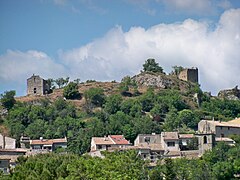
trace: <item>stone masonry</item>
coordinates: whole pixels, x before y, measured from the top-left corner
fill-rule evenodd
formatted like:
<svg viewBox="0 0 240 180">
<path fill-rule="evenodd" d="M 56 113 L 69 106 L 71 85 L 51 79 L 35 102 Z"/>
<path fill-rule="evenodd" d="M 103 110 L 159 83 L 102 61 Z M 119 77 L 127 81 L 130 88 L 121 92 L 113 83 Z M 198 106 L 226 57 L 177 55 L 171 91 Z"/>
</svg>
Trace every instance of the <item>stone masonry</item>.
<svg viewBox="0 0 240 180">
<path fill-rule="evenodd" d="M 27 95 L 41 95 L 48 94 L 50 89 L 50 88 L 46 80 L 45 80 L 38 75 L 34 75 L 34 74 L 29 78 L 27 80 Z"/>
<path fill-rule="evenodd" d="M 179 73 L 178 78 L 185 81 L 189 81 L 194 83 L 198 83 L 198 68 L 187 68 L 185 69 Z"/>
</svg>

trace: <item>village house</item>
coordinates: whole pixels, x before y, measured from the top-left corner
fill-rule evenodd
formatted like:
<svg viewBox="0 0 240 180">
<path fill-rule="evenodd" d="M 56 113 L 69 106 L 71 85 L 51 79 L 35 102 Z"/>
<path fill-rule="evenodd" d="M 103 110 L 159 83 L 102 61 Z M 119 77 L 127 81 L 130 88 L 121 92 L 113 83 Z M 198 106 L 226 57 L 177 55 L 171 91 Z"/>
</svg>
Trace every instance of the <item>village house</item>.
<svg viewBox="0 0 240 180">
<path fill-rule="evenodd" d="M 34 140 L 30 140 L 30 147 L 31 151 L 38 152 L 46 151 L 49 152 L 55 151 L 59 148 L 63 148 L 63 149 L 67 148 L 67 138 L 55 139 L 43 139 L 41 136 L 40 139 Z"/>
<path fill-rule="evenodd" d="M 0 134 L 0 149 L 15 149 L 16 147 L 16 139 L 11 138 L 3 135 L 4 134 Z"/>
<path fill-rule="evenodd" d="M 229 137 L 229 135 L 234 135 L 232 134 L 240 135 L 240 118 L 238 118 L 227 122 L 211 120 L 201 120 L 198 125 L 198 132 L 201 133 L 214 133 L 216 137 Z"/>
<path fill-rule="evenodd" d="M 9 174 L 10 170 L 9 168 L 10 166 L 10 160 L 12 159 L 0 156 L 0 171 L 4 174 Z"/>
<path fill-rule="evenodd" d="M 10 170 L 10 169 L 14 169 L 16 165 L 16 162 L 19 156 L 25 156 L 27 152 L 27 150 L 26 149 L 16 148 L 14 149 L 0 149 L 0 170 L 5 174 L 9 174 Z"/>
<path fill-rule="evenodd" d="M 91 152 L 95 151 L 110 150 L 121 148 L 124 148 L 128 146 L 131 146 L 131 143 L 125 139 L 123 135 L 109 135 L 105 137 L 92 137 L 91 144 Z"/>
<path fill-rule="evenodd" d="M 4 174 L 8 174 L 10 170 L 10 168 L 14 168 L 16 164 L 16 161 L 19 156 L 21 156 L 25 155 L 27 151 L 26 149 L 16 148 L 16 139 L 11 138 L 0 134 L 0 169 Z"/>
<path fill-rule="evenodd" d="M 206 150 L 210 150 L 214 147 L 217 142 L 224 142 L 230 145 L 234 145 L 235 142 L 228 136 L 235 135 L 240 135 L 240 118 L 239 118 L 226 122 L 211 120 L 201 120 L 198 124 L 198 133 L 197 135 L 199 139 L 199 152 L 201 156 Z"/>
<path fill-rule="evenodd" d="M 133 145 L 122 136 L 124 135 L 110 135 L 106 137 L 92 137 L 91 146 L 91 150 L 89 154 L 92 156 L 97 156 L 102 157 L 100 151 L 109 150 L 107 151 L 118 150 L 128 150 L 132 149 L 137 150 L 140 157 L 145 160 L 150 160 L 151 162 L 155 162 L 159 159 L 163 157 L 170 157 L 193 156 L 198 156 L 198 150 L 187 151 L 185 150 L 189 150 L 187 147 L 188 143 L 193 140 L 194 136 L 193 134 L 180 134 L 177 132 L 163 132 L 160 134 L 154 134 L 156 133 L 148 134 L 139 134 L 135 140 Z"/>
<path fill-rule="evenodd" d="M 160 134 L 154 134 L 156 133 L 148 134 L 139 134 L 135 140 L 134 142 L 134 146 L 138 149 L 139 154 L 142 158 L 146 160 L 147 159 L 151 160 L 153 162 L 163 157 L 178 157 L 187 155 L 188 156 L 197 156 L 198 154 L 198 150 L 194 149 L 188 149 L 187 147 L 190 141 L 194 140 L 194 135 L 192 134 L 180 134 L 177 132 L 163 132 Z"/>
</svg>

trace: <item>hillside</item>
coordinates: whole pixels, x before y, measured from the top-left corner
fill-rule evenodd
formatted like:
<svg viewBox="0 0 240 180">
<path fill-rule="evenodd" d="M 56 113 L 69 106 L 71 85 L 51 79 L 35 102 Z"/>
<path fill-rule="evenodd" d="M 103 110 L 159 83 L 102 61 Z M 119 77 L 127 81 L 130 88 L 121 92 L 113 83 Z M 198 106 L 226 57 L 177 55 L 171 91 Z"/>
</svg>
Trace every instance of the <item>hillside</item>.
<svg viewBox="0 0 240 180">
<path fill-rule="evenodd" d="M 170 89 L 178 90 L 182 93 L 191 93 L 192 89 L 196 87 L 196 84 L 189 82 L 184 81 L 179 79 L 175 76 L 170 75 L 166 75 L 162 73 L 155 73 L 146 72 L 138 74 L 130 78 L 135 81 L 137 82 L 138 88 L 137 88 L 140 94 L 142 94 L 146 92 L 149 87 L 153 87 L 155 91 Z M 85 99 L 83 95 L 85 91 L 90 89 L 91 88 L 101 88 L 104 90 L 104 94 L 107 96 L 119 93 L 119 87 L 120 83 L 118 82 L 84 82 L 86 83 L 81 83 L 78 85 L 78 89 L 81 94 L 82 94 L 82 98 L 78 100 L 66 100 L 72 102 L 76 107 L 80 108 L 84 105 L 85 101 Z M 54 89 L 52 93 L 42 96 L 36 95 L 38 96 L 23 96 L 14 98 L 18 101 L 30 103 L 31 104 L 36 104 L 41 100 L 46 98 L 52 102 L 54 102 L 57 98 L 62 97 L 63 97 L 63 88 L 59 89 Z M 190 102 L 192 98 L 187 100 Z"/>
<path fill-rule="evenodd" d="M 77 107 L 82 107 L 85 102 L 85 99 L 83 95 L 85 91 L 91 88 L 95 88 L 98 87 L 103 89 L 105 94 L 108 95 L 109 95 L 113 94 L 117 92 L 117 88 L 119 85 L 119 83 L 115 82 L 92 82 L 88 83 L 81 83 L 78 85 L 78 89 L 81 94 L 82 94 L 82 98 L 78 100 L 66 100 L 70 102 L 71 102 Z M 54 89 L 52 93 L 42 96 L 26 96 L 16 97 L 16 100 L 21 102 L 25 102 L 33 104 L 36 104 L 41 100 L 46 98 L 52 102 L 54 102 L 57 98 L 62 97 L 63 99 L 63 88 L 59 89 Z"/>
<path fill-rule="evenodd" d="M 132 77 L 124 77 L 121 83 L 113 82 L 96 82 L 80 83 L 77 87 L 83 98 L 77 100 L 66 100 L 57 97 L 63 97 L 63 89 L 56 89 L 50 94 L 43 96 L 27 96 L 15 98 L 19 102 L 28 102 L 26 103 L 18 103 L 10 109 L 7 114 L 2 117 L 1 124 L 8 131 L 10 136 L 19 140 L 22 134 L 34 139 L 41 137 L 48 138 L 61 138 L 66 136 L 68 139 L 68 151 L 75 153 L 82 154 L 88 151 L 90 146 L 91 137 L 99 137 L 110 134 L 123 134 L 126 139 L 133 142 L 138 134 L 157 133 L 164 131 L 178 131 L 184 133 L 192 133 L 197 129 L 197 125 L 200 120 L 204 118 L 213 118 L 223 120 L 229 120 L 240 116 L 240 101 L 229 100 L 216 97 L 212 98 L 208 95 L 202 92 L 197 84 L 180 80 L 175 76 L 162 73 L 149 73 L 144 72 Z M 102 88 L 104 92 L 98 91 L 96 97 L 102 99 L 101 103 L 97 103 L 91 99 L 86 103 L 84 93 L 91 88 Z M 40 101 L 47 98 L 50 101 Z"/>
</svg>

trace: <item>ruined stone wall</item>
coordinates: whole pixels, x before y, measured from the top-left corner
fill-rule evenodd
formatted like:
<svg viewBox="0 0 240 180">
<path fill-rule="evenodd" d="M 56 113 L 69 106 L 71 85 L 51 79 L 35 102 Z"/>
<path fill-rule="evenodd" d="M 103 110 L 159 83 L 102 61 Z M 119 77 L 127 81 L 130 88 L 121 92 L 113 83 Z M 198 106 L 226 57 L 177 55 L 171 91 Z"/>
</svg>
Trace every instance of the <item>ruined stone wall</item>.
<svg viewBox="0 0 240 180">
<path fill-rule="evenodd" d="M 179 73 L 178 78 L 185 81 L 188 81 L 187 69 L 185 69 Z"/>
<path fill-rule="evenodd" d="M 49 89 L 49 87 L 46 81 L 39 76 L 34 75 L 28 79 L 27 80 L 27 94 L 30 95 L 43 95 L 48 93 Z"/>
<path fill-rule="evenodd" d="M 185 81 L 189 81 L 194 83 L 198 83 L 198 69 L 196 68 L 193 68 L 189 69 L 185 69 L 179 73 L 178 78 Z"/>
</svg>

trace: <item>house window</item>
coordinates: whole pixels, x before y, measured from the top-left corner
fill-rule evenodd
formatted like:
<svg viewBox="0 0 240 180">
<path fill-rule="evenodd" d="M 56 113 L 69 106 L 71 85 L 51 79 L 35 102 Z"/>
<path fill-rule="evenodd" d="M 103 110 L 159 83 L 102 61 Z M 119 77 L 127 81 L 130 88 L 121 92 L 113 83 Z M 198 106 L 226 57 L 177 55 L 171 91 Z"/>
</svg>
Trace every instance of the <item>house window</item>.
<svg viewBox="0 0 240 180">
<path fill-rule="evenodd" d="M 147 141 L 147 143 L 150 142 L 150 137 L 144 137 L 146 143 Z"/>
<path fill-rule="evenodd" d="M 207 142 L 207 136 L 204 136 L 204 140 L 203 138 L 204 142 L 202 143 L 206 144 Z"/>
<path fill-rule="evenodd" d="M 170 147 L 174 147 L 175 146 L 175 142 L 167 142 L 167 146 Z"/>
<path fill-rule="evenodd" d="M 36 92 L 36 88 L 34 88 L 34 95 Z"/>
<path fill-rule="evenodd" d="M 221 134 L 221 137 L 224 137 L 224 134 Z"/>
<path fill-rule="evenodd" d="M 230 127 L 228 127 L 228 130 L 230 130 Z"/>
</svg>

